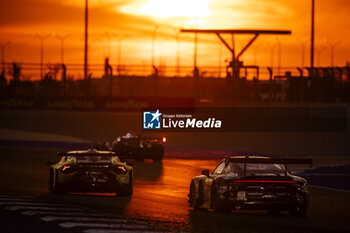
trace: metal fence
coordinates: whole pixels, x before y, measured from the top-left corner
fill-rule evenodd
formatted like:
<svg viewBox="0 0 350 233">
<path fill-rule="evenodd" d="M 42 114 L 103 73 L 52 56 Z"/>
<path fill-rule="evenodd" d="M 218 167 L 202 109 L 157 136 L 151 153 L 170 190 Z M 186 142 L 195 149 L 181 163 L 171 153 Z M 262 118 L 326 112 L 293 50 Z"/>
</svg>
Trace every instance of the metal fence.
<svg viewBox="0 0 350 233">
<path fill-rule="evenodd" d="M 13 80 L 15 73 L 21 81 L 35 81 L 47 78 L 57 80 L 63 80 L 62 76 L 65 75 L 65 78 L 73 80 L 83 79 L 83 74 L 84 68 L 83 64 L 66 64 L 62 65 L 58 63 L 47 63 L 42 65 L 39 63 L 5 63 L 2 68 L 1 77 L 5 77 L 8 83 L 12 78 Z M 88 69 L 90 78 L 100 78 L 105 75 L 127 77 L 145 77 L 149 76 L 168 77 L 182 78 L 185 77 L 193 77 L 194 66 L 170 66 L 162 65 L 155 67 L 148 65 L 120 65 L 98 64 L 90 64 Z M 249 66 L 240 68 L 240 77 L 248 80 L 252 80 L 256 79 L 261 80 L 268 80 L 272 78 L 279 78 L 287 76 L 309 76 L 309 68 L 289 67 L 267 67 Z M 198 69 L 200 78 L 226 78 L 227 74 L 226 67 L 212 66 L 199 66 Z M 343 81 L 348 80 L 349 74 L 349 67 L 321 67 L 315 69 L 318 76 L 322 76 L 327 72 L 339 79 Z M 106 71 L 106 65 L 109 65 L 110 70 Z"/>
</svg>

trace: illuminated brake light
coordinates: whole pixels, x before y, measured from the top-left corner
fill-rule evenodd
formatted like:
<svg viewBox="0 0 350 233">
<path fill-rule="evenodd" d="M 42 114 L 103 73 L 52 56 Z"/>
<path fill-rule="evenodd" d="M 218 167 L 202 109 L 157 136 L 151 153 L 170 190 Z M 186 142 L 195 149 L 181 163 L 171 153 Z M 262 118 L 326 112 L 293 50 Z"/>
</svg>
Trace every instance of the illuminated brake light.
<svg viewBox="0 0 350 233">
<path fill-rule="evenodd" d="M 292 183 L 294 184 L 298 182 L 294 181 L 283 181 L 267 180 L 237 180 L 233 182 L 238 183 Z"/>
<path fill-rule="evenodd" d="M 166 143 L 167 139 L 166 137 L 163 137 L 162 140 L 163 143 Z"/>
<path fill-rule="evenodd" d="M 124 166 L 118 166 L 117 169 L 122 170 L 124 172 L 126 172 L 126 170 Z"/>
<path fill-rule="evenodd" d="M 66 167 L 65 165 L 62 169 L 62 171 L 64 171 L 72 167 L 68 165 Z"/>
</svg>

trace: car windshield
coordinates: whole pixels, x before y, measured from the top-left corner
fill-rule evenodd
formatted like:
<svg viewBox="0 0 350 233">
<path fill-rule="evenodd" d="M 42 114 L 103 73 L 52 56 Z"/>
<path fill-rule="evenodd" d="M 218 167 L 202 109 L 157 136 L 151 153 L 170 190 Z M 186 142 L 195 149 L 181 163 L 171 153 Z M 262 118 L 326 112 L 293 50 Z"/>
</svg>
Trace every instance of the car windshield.
<svg viewBox="0 0 350 233">
<path fill-rule="evenodd" d="M 274 174 L 278 175 L 283 174 L 285 170 L 283 166 L 278 164 L 257 164 L 251 163 L 253 164 L 248 163 L 247 165 L 246 163 L 246 175 L 257 175 L 270 174 Z M 231 163 L 233 170 L 240 174 L 244 174 L 244 163 Z"/>
<path fill-rule="evenodd" d="M 79 155 L 75 155 L 73 156 L 67 156 L 67 160 L 73 160 L 77 162 L 78 163 L 96 162 L 99 163 L 107 163 L 111 162 L 113 158 L 118 158 L 115 156 L 110 156 L 104 155 L 102 156 L 98 155 L 94 156 L 88 155 L 90 156 Z"/>
<path fill-rule="evenodd" d="M 129 139 L 124 139 L 124 141 L 123 141 L 125 145 L 132 146 L 139 146 L 140 144 L 140 139 L 138 138 L 127 138 Z"/>
</svg>

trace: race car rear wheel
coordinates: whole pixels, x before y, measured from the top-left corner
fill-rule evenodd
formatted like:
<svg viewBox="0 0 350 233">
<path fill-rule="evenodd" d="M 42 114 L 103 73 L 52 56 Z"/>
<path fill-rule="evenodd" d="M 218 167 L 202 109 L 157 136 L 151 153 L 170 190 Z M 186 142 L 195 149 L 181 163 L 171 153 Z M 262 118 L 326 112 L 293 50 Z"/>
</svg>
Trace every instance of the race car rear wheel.
<svg viewBox="0 0 350 233">
<path fill-rule="evenodd" d="M 299 199 L 299 203 L 294 206 L 289 210 L 290 214 L 294 216 L 301 217 L 305 215 L 307 210 L 308 204 L 308 199 L 309 199 L 307 194 L 301 193 L 298 195 Z"/>
<path fill-rule="evenodd" d="M 289 211 L 292 216 L 301 217 L 305 215 L 307 210 L 307 206 L 305 205 L 294 205 L 296 206 L 292 207 Z"/>
<path fill-rule="evenodd" d="M 161 145 L 157 145 L 159 146 L 154 146 L 153 152 L 154 150 L 154 155 L 153 160 L 155 161 L 159 161 L 163 159 L 164 155 L 164 147 Z"/>
<path fill-rule="evenodd" d="M 49 189 L 51 193 L 58 194 L 64 194 L 65 192 L 65 191 L 61 186 L 59 183 L 58 179 L 58 175 L 57 170 L 54 176 L 54 170 L 52 169 L 50 169 L 49 180 Z"/>
<path fill-rule="evenodd" d="M 52 194 L 54 189 L 53 184 L 53 177 L 54 173 L 53 175 L 53 170 L 54 169 L 50 168 L 49 173 L 49 190 Z"/>
<path fill-rule="evenodd" d="M 211 195 L 211 205 L 215 212 L 224 213 L 226 213 L 230 211 L 230 210 L 227 204 L 224 200 L 220 200 L 219 197 L 217 189 L 217 185 L 214 183 L 212 184 Z"/>
<path fill-rule="evenodd" d="M 118 196 L 129 197 L 133 195 L 133 174 L 131 170 L 129 173 L 129 184 L 125 185 L 122 187 L 120 189 L 117 193 Z"/>
</svg>

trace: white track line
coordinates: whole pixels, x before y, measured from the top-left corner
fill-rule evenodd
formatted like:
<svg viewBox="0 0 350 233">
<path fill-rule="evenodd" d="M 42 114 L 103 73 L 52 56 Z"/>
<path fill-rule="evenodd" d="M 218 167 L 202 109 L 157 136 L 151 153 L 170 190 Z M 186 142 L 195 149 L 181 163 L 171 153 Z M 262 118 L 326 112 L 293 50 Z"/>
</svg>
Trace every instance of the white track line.
<svg viewBox="0 0 350 233">
<path fill-rule="evenodd" d="M 83 231 L 85 232 L 83 233 L 168 233 L 171 231 L 163 231 L 165 232 L 157 231 L 145 231 L 135 230 L 137 231 L 131 230 L 124 230 L 114 229 L 110 230 L 106 229 L 88 229 Z"/>
<path fill-rule="evenodd" d="M 60 204 L 49 203 L 33 202 L 18 202 L 20 201 L 12 202 L 6 202 L 0 201 L 0 205 L 14 205 L 31 206 L 55 206 L 59 207 L 60 206 L 64 206 Z"/>
<path fill-rule="evenodd" d="M 34 199 L 30 199 L 26 198 L 28 199 L 20 198 L 8 198 L 0 197 L 0 201 L 35 201 Z"/>
<path fill-rule="evenodd" d="M 15 195 L 7 194 L 0 194 L 0 197 L 9 198 L 15 197 Z M 17 198 L 17 197 L 16 196 L 16 198 Z"/>
<path fill-rule="evenodd" d="M 85 221 L 94 222 L 102 222 L 119 223 L 127 223 L 128 221 L 124 219 L 115 218 L 95 217 L 80 217 L 70 216 L 72 217 L 64 216 L 44 216 L 46 217 L 41 217 L 42 220 L 47 221 L 69 221 L 73 222 L 74 221 L 81 222 Z"/>
<path fill-rule="evenodd" d="M 61 211 L 70 211 L 74 212 L 81 211 L 79 212 L 83 211 L 75 208 L 53 207 L 35 207 L 31 206 L 15 205 L 10 205 L 12 206 L 8 206 L 4 208 L 12 211 L 17 210 L 44 210 Z"/>
<path fill-rule="evenodd" d="M 29 216 L 40 215 L 47 215 L 64 216 L 70 216 L 87 217 L 108 217 L 105 215 L 100 213 L 96 213 L 78 212 L 66 212 L 48 211 L 39 211 L 32 210 L 28 211 L 25 211 L 21 212 L 21 214 Z"/>
<path fill-rule="evenodd" d="M 69 222 L 63 222 L 65 223 L 60 223 L 59 226 L 67 228 L 80 227 L 88 227 L 107 228 L 118 228 L 127 229 L 140 230 L 144 229 L 146 230 L 150 228 L 144 225 L 134 225 L 120 224 L 116 224 L 90 223 Z"/>
</svg>

